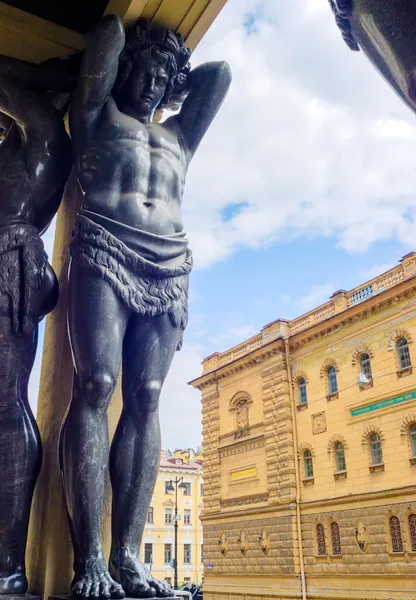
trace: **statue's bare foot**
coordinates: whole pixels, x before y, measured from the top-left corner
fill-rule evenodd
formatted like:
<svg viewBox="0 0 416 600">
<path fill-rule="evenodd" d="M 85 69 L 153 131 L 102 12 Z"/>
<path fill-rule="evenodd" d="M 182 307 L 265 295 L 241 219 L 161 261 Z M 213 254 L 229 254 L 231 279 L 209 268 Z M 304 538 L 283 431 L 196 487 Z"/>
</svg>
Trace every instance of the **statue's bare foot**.
<svg viewBox="0 0 416 600">
<path fill-rule="evenodd" d="M 88 598 L 96 600 L 101 599 L 105 600 L 114 599 L 124 599 L 125 593 L 121 585 L 114 581 L 110 575 L 102 555 L 98 557 L 84 561 L 80 567 L 76 569 L 75 575 L 71 587 L 71 594 L 73 598 L 81 599 Z"/>
<path fill-rule="evenodd" d="M 13 569 L 9 568 L 5 570 L 0 568 L 0 594 L 12 594 L 17 595 L 26 593 L 28 588 L 28 582 L 24 571 L 24 567 L 20 566 L 16 566 Z"/>
<path fill-rule="evenodd" d="M 118 557 L 110 557 L 110 572 L 114 579 L 120 583 L 125 591 L 128 597 L 144 598 L 165 597 L 174 597 L 174 592 L 170 586 L 165 582 L 155 579 L 146 568 L 126 547 L 118 552 Z"/>
</svg>

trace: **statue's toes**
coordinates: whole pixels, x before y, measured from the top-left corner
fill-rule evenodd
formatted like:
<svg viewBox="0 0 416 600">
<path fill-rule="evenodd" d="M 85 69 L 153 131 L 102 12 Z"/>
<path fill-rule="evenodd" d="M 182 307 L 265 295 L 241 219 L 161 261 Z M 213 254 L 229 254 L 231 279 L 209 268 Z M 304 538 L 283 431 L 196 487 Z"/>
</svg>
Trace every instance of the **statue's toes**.
<svg viewBox="0 0 416 600">
<path fill-rule="evenodd" d="M 80 580 L 73 584 L 71 592 L 71 594 L 73 598 L 80 597 L 83 595 L 84 584 L 84 580 L 80 578 Z"/>
<path fill-rule="evenodd" d="M 174 595 L 174 593 L 168 585 L 161 581 L 155 580 L 151 584 L 151 585 L 156 591 L 156 595 L 159 597 L 170 597 Z"/>
<path fill-rule="evenodd" d="M 81 597 L 84 598 L 89 598 L 90 596 L 91 585 L 91 581 L 87 581 L 89 580 L 85 581 L 82 588 Z"/>
<path fill-rule="evenodd" d="M 156 594 L 156 589 L 147 584 L 143 583 L 141 583 L 141 584 L 134 587 L 135 588 L 131 590 L 131 595 L 138 598 L 152 598 L 156 597 L 157 593 Z"/>
<path fill-rule="evenodd" d="M 108 581 L 102 581 L 99 585 L 99 598 L 103 600 L 110 600 L 111 596 L 110 586 L 110 582 Z"/>
<path fill-rule="evenodd" d="M 122 586 L 119 584 L 113 581 L 109 588 L 110 596 L 113 599 L 117 599 L 119 600 L 125 598 L 125 592 Z"/>
</svg>

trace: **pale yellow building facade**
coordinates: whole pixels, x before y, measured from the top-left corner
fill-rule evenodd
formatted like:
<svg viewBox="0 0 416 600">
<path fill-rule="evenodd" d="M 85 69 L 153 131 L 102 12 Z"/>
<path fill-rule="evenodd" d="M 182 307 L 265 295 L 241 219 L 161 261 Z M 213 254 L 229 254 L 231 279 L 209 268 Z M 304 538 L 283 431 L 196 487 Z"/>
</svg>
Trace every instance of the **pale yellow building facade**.
<svg viewBox="0 0 416 600">
<path fill-rule="evenodd" d="M 202 392 L 203 443 L 205 488 L 204 511 L 205 567 L 204 599 L 227 600 L 255 598 L 302 599 L 416 600 L 416 345 L 416 252 L 404 256 L 397 267 L 350 291 L 337 291 L 327 303 L 292 321 L 278 320 L 264 327 L 259 334 L 228 351 L 212 355 L 203 361 L 203 375 L 191 383 Z"/>
<path fill-rule="evenodd" d="M 172 452 L 162 451 L 158 476 L 150 507 L 140 550 L 140 557 L 156 578 L 168 581 L 172 586 L 174 582 L 174 570 L 172 560 L 175 556 L 174 551 L 174 528 L 175 494 L 168 491 L 169 483 L 173 480 L 183 478 L 186 489 L 178 489 L 178 514 L 180 518 L 178 522 L 178 585 L 188 582 L 201 585 L 203 577 L 203 540 L 202 523 L 200 519 L 203 499 L 203 480 L 202 455 L 190 449 Z"/>
</svg>

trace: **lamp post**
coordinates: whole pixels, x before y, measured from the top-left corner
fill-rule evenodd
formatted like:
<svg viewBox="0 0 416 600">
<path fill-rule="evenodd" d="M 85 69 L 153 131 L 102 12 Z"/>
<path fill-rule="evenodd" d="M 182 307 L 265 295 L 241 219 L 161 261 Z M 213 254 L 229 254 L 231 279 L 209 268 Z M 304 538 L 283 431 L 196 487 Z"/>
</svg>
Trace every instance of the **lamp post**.
<svg viewBox="0 0 416 600">
<path fill-rule="evenodd" d="M 167 492 L 171 493 L 175 492 L 174 524 L 174 589 L 177 590 L 178 588 L 178 522 L 179 521 L 178 514 L 178 488 L 185 490 L 186 486 L 183 481 L 183 476 L 177 477 L 173 480 L 170 480 L 169 484 L 166 488 Z"/>
</svg>

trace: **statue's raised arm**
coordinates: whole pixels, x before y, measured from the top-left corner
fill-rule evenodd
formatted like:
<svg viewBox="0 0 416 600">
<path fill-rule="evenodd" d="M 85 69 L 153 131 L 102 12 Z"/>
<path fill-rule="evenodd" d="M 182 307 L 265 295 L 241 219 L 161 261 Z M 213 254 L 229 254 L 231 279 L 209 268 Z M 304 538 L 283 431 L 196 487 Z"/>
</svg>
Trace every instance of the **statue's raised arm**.
<svg viewBox="0 0 416 600">
<path fill-rule="evenodd" d="M 186 96 L 179 114 L 172 119 L 178 124 L 187 148 L 192 156 L 219 110 L 228 92 L 231 82 L 231 71 L 226 61 L 205 63 L 195 68 L 186 76 L 186 80 L 182 94 Z"/>
<path fill-rule="evenodd" d="M 119 17 L 114 15 L 107 15 L 100 20 L 87 36 L 87 41 L 77 88 L 73 96 L 70 113 L 70 125 L 76 143 L 83 138 L 89 127 L 93 125 L 100 114 L 112 91 L 118 73 L 119 57 L 125 43 L 125 35 L 123 26 Z"/>
</svg>

